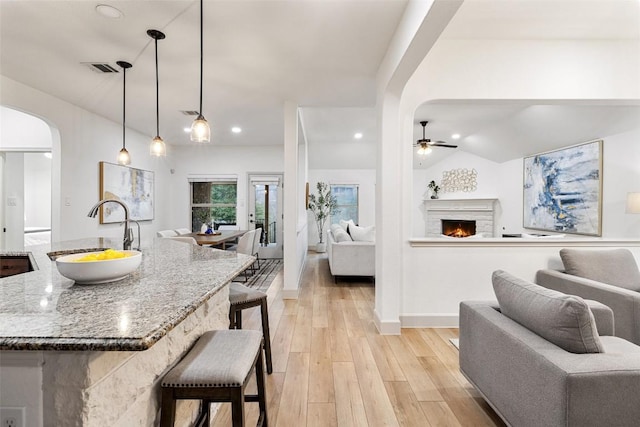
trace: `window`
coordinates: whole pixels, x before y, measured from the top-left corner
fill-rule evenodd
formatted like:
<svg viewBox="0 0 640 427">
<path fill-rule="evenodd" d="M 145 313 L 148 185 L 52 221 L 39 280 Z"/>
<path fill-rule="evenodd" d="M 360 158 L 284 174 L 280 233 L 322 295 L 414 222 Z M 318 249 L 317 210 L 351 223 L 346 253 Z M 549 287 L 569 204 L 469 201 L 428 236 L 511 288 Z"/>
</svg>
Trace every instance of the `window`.
<svg viewBox="0 0 640 427">
<path fill-rule="evenodd" d="M 237 180 L 204 180 L 190 179 L 191 191 L 191 199 L 192 231 L 200 231 L 203 224 L 211 225 L 215 229 L 222 224 L 236 224 L 237 184 Z"/>
<path fill-rule="evenodd" d="M 352 185 L 332 184 L 330 187 L 332 195 L 336 197 L 339 212 L 335 213 L 331 216 L 331 223 L 337 223 L 341 220 L 347 220 L 352 219 L 357 224 L 359 223 L 358 214 L 358 185 Z"/>
</svg>

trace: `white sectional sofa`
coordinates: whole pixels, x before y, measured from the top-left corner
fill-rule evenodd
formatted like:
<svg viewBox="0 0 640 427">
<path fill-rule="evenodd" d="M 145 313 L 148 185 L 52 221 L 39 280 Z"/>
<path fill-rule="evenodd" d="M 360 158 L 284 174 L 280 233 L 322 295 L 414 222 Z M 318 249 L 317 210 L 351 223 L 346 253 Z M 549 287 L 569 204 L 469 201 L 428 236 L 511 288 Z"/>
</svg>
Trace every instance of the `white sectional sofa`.
<svg viewBox="0 0 640 427">
<path fill-rule="evenodd" d="M 375 232 L 371 233 L 372 228 L 363 227 L 359 227 L 355 234 L 356 236 L 360 232 L 360 237 L 369 240 L 358 240 L 354 241 L 343 228 L 335 223 L 327 233 L 327 251 L 329 264 L 331 273 L 337 284 L 338 276 L 375 276 Z M 355 232 L 354 225 L 351 229 Z M 343 237 L 346 233 L 348 238 Z M 365 229 L 364 233 L 361 229 Z M 338 230 L 340 227 L 342 231 Z"/>
</svg>

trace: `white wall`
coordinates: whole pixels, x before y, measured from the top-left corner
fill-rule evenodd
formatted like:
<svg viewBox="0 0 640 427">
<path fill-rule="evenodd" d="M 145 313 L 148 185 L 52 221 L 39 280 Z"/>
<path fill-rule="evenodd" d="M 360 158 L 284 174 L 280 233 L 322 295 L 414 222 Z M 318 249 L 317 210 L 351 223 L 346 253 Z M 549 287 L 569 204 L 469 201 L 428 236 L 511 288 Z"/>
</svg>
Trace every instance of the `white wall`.
<svg viewBox="0 0 640 427">
<path fill-rule="evenodd" d="M 0 151 L 47 151 L 51 149 L 52 134 L 50 128 L 47 123 L 26 113 L 9 108 L 0 105 L 0 132 Z"/>
<path fill-rule="evenodd" d="M 87 218 L 87 212 L 99 199 L 99 181 L 98 162 L 103 161 L 116 163 L 116 156 L 122 145 L 122 129 L 121 124 L 110 121 L 59 99 L 2 76 L 0 82 L 2 89 L 0 104 L 37 116 L 49 124 L 53 139 L 52 240 L 67 240 L 91 236 L 120 237 L 123 229 L 118 224 L 100 225 L 97 219 Z M 155 220 L 142 222 L 142 241 L 153 238 L 156 231 L 170 225 L 166 215 L 176 203 L 166 190 L 169 186 L 170 168 L 174 151 L 170 146 L 167 158 L 152 158 L 149 154 L 149 137 L 128 129 L 126 135 L 127 146 L 132 158 L 132 167 L 155 171 Z"/>
<path fill-rule="evenodd" d="M 186 177 L 190 174 L 206 174 L 237 175 L 238 180 L 237 193 L 237 213 L 238 225 L 243 229 L 248 228 L 248 214 L 249 194 L 248 173 L 282 173 L 284 169 L 283 149 L 282 145 L 274 146 L 217 146 L 213 144 L 195 146 L 191 145 L 177 148 L 171 152 L 174 173 L 170 173 L 168 181 L 168 193 L 171 194 L 172 202 L 169 209 L 164 212 L 167 228 L 173 229 L 183 227 L 190 228 L 191 221 L 190 200 L 190 187 Z M 288 202 L 285 197 L 284 203 Z"/>
<path fill-rule="evenodd" d="M 404 192 L 403 183 L 413 183 L 412 153 L 405 149 L 412 141 L 414 113 L 422 103 L 437 99 L 502 100 L 533 99 L 552 100 L 640 100 L 640 43 L 636 40 L 612 41 L 592 40 L 439 40 L 404 88 L 399 107 L 400 126 L 392 124 L 390 133 L 382 132 L 384 152 L 394 147 L 402 158 L 396 179 L 386 172 L 386 179 L 402 192 L 399 213 L 385 210 L 385 222 L 408 224 L 400 229 L 400 238 L 402 273 L 393 275 L 392 281 L 381 276 L 376 289 L 376 313 L 383 313 L 383 320 L 391 324 L 396 304 L 390 291 L 401 293 L 396 315 L 405 323 L 410 319 L 419 320 L 421 325 L 436 324 L 443 317 L 457 313 L 459 301 L 466 299 L 492 297 L 488 269 L 502 268 L 531 279 L 533 271 L 545 267 L 546 260 L 558 253 L 558 248 L 538 252 L 525 250 L 476 248 L 472 251 L 463 248 L 453 251 L 412 246 L 406 243 L 416 228 L 414 224 L 417 188 Z M 638 225 L 633 216 L 624 214 L 623 202 L 626 191 L 635 191 L 640 169 L 637 148 L 626 146 L 624 140 L 637 140 L 638 134 L 633 132 L 628 135 L 605 136 L 604 211 L 605 233 L 618 236 L 636 232 Z M 505 217 L 501 224 L 508 229 L 520 227 L 521 218 L 513 219 L 521 210 L 521 159 L 503 164 L 495 178 L 504 183 L 505 189 L 498 194 Z M 396 261 L 386 254 L 377 258 L 377 271 L 393 269 Z M 384 244 L 396 243 L 394 237 L 383 233 Z M 612 155 L 612 147 L 625 146 L 620 156 Z M 428 179 L 425 174 L 417 179 Z"/>
<path fill-rule="evenodd" d="M 328 184 L 357 184 L 359 187 L 359 216 L 358 221 L 360 226 L 368 226 L 375 225 L 375 190 L 376 174 L 374 169 L 309 169 L 309 178 L 310 194 L 314 194 L 317 192 L 316 187 L 317 182 L 324 182 Z M 309 246 L 314 246 L 318 241 L 317 229 L 312 212 L 308 210 L 307 214 L 308 228 L 308 242 Z M 327 229 L 331 226 L 327 221 L 326 227 Z"/>
<path fill-rule="evenodd" d="M 424 218 L 421 203 L 423 190 L 431 179 L 441 182 L 442 171 L 459 168 L 475 168 L 478 172 L 478 191 L 471 193 L 440 193 L 440 198 L 499 198 L 499 203 L 496 218 L 496 234 L 531 232 L 522 227 L 523 179 L 523 159 L 521 158 L 499 164 L 464 152 L 458 152 L 453 155 L 425 170 L 414 170 L 414 203 L 413 229 L 416 237 L 424 237 Z M 640 218 L 625 213 L 626 193 L 640 191 L 639 177 L 640 149 L 637 143 L 640 137 L 640 122 L 637 130 L 621 134 L 603 137 L 603 193 L 602 216 L 602 236 L 606 238 L 640 237 Z M 577 141 L 568 141 L 568 145 L 573 145 Z"/>
<path fill-rule="evenodd" d="M 40 227 L 49 228 L 51 224 L 51 159 L 44 156 L 44 153 L 26 153 L 24 156 L 24 182 L 25 204 L 25 216 L 24 227 Z"/>
</svg>

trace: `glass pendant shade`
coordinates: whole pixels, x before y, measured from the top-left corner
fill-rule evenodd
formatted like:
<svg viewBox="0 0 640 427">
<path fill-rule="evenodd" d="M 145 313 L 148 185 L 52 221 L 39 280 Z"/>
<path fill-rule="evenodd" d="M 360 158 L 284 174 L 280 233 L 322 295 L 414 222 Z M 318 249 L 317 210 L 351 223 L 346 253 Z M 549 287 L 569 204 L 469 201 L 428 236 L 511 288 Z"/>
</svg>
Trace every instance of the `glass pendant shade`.
<svg viewBox="0 0 640 427">
<path fill-rule="evenodd" d="M 161 157 L 162 156 L 166 156 L 166 148 L 165 144 L 163 140 L 160 136 L 156 136 L 152 141 L 150 145 L 150 154 L 153 156 Z"/>
<path fill-rule="evenodd" d="M 199 115 L 192 124 L 190 137 L 191 141 L 196 142 L 210 142 L 210 127 L 208 123 L 205 118 L 201 115 Z"/>
<path fill-rule="evenodd" d="M 129 165 L 131 162 L 131 158 L 129 153 L 126 149 L 126 70 L 132 67 L 132 64 L 125 61 L 119 61 L 115 62 L 123 69 L 123 105 L 122 112 L 123 116 L 122 121 L 122 148 L 119 152 L 117 160 L 118 164 L 123 165 Z"/>
<path fill-rule="evenodd" d="M 432 152 L 432 149 L 426 144 L 420 144 L 420 146 L 417 151 L 417 154 L 421 156 L 425 156 Z"/>
<path fill-rule="evenodd" d="M 118 164 L 123 165 L 128 165 L 131 163 L 131 159 L 128 151 L 123 147 L 120 151 L 118 155 Z"/>
</svg>

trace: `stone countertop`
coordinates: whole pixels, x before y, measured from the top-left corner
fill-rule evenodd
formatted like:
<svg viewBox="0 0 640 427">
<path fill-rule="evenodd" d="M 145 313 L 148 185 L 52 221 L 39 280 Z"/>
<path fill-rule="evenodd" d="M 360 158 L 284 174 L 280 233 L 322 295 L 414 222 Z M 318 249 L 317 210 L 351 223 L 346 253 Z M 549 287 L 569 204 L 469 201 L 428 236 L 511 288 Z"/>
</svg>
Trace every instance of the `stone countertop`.
<svg viewBox="0 0 640 427">
<path fill-rule="evenodd" d="M 79 285 L 60 275 L 55 264 L 48 256 L 48 252 L 87 248 L 121 248 L 122 243 L 119 239 L 90 238 L 30 247 L 26 252 L 32 253 L 38 268 L 34 271 L 0 279 L 0 350 L 115 351 L 141 351 L 149 348 L 253 262 L 255 257 L 158 238 L 142 249 L 142 262 L 139 268 L 123 280 L 101 285 Z"/>
</svg>

